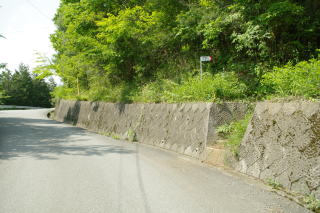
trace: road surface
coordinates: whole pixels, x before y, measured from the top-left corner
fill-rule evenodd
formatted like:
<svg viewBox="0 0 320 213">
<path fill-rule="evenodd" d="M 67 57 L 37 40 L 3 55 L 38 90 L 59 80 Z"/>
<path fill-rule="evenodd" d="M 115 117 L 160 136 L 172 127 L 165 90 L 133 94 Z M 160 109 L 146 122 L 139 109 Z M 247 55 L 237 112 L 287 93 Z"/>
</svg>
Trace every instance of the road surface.
<svg viewBox="0 0 320 213">
<path fill-rule="evenodd" d="M 119 141 L 78 128 L 47 119 L 46 114 L 49 110 L 39 109 L 38 110 L 0 111 L 0 213 L 110 213 L 114 212 L 133 213 L 200 213 L 204 212 L 216 213 L 284 212 L 297 213 L 310 212 L 294 203 L 269 191 L 252 180 L 248 181 L 241 176 L 233 175 L 218 169 L 199 163 L 181 155 L 145 145 Z"/>
</svg>

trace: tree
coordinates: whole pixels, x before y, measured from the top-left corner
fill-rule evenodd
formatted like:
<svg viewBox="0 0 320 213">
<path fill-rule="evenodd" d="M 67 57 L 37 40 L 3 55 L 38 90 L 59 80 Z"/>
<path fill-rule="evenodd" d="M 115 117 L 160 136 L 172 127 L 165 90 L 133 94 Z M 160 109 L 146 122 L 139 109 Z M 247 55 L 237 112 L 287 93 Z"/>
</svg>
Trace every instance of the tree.
<svg viewBox="0 0 320 213">
<path fill-rule="evenodd" d="M 203 55 L 212 55 L 215 60 L 212 64 L 207 65 L 206 70 L 213 75 L 225 72 L 235 73 L 240 80 L 239 85 L 243 83 L 247 86 L 246 96 L 257 97 L 263 75 L 271 71 L 273 66 L 281 66 L 290 61 L 294 63 L 312 58 L 316 55 L 316 49 L 320 48 L 320 4 L 318 0 L 270 0 L 266 1 L 250 0 L 131 0 L 124 1 L 116 0 L 63 0 L 58 10 L 54 20 L 58 30 L 51 37 L 52 43 L 57 52 L 52 65 L 42 67 L 41 75 L 54 71 L 63 79 L 66 96 L 81 99 L 97 99 L 122 101 L 122 98 L 130 87 L 130 93 L 140 92 L 147 84 L 169 80 L 179 84 L 197 74 L 199 57 Z"/>
<path fill-rule="evenodd" d="M 51 97 L 50 93 L 52 92 L 54 84 L 48 83 L 43 80 L 38 79 L 36 75 L 31 75 L 29 71 L 29 67 L 21 63 L 19 67 L 14 73 L 7 69 L 3 70 L 0 76 L 0 87 L 2 90 L 2 102 L 6 104 L 13 105 L 32 106 L 47 107 L 51 107 Z"/>
<path fill-rule="evenodd" d="M 7 101 L 11 104 L 13 105 L 17 105 L 32 106 L 31 94 L 32 88 L 32 79 L 29 72 L 29 67 L 23 64 L 20 64 L 18 70 L 15 71 L 12 76 L 10 88 L 7 92 L 8 96 L 10 96 Z"/>
<path fill-rule="evenodd" d="M 10 87 L 11 75 L 10 71 L 7 68 L 5 63 L 1 63 L 3 64 L 0 64 L 0 104 L 6 103 L 5 102 L 6 98 L 8 98 L 8 96 L 6 94 L 6 89 Z"/>
</svg>

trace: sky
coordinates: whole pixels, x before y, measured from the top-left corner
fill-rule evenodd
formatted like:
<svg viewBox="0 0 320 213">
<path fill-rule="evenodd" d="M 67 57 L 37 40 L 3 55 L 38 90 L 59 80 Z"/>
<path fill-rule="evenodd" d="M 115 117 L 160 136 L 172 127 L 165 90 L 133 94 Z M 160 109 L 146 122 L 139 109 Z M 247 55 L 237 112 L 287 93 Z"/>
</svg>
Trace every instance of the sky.
<svg viewBox="0 0 320 213">
<path fill-rule="evenodd" d="M 52 20 L 60 2 L 59 0 L 0 0 L 0 34 L 6 37 L 6 39 L 0 38 L 0 63 L 7 63 L 8 68 L 11 70 L 17 69 L 20 63 L 24 63 L 30 66 L 31 69 L 36 66 L 36 57 L 35 53 L 38 52 L 50 57 L 55 53 L 50 42 L 49 36 L 56 30 L 55 26 Z"/>
</svg>

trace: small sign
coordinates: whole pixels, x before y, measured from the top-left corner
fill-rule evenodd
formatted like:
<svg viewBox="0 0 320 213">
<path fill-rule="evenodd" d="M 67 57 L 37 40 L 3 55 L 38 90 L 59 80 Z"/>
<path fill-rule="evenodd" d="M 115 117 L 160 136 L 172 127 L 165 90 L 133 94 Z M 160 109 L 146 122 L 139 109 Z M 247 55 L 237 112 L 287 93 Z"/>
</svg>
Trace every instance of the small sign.
<svg viewBox="0 0 320 213">
<path fill-rule="evenodd" d="M 212 56 L 201 56 L 200 58 L 201 62 L 210 61 L 212 61 Z"/>
</svg>

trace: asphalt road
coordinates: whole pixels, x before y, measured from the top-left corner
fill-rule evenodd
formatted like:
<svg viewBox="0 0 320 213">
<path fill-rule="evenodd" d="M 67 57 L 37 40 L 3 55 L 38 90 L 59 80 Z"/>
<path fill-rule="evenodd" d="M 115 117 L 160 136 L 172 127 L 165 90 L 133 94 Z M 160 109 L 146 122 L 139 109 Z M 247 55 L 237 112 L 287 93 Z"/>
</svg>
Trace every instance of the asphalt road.
<svg viewBox="0 0 320 213">
<path fill-rule="evenodd" d="M 46 119 L 47 110 L 43 110 L 7 111 L 0 111 L 0 213 L 110 213 L 114 212 L 135 213 L 152 212 L 171 213 L 200 213 L 204 212 L 216 213 L 284 212 L 297 213 L 310 212 L 295 203 L 290 201 L 271 192 L 253 180 L 247 180 L 240 176 L 230 174 L 219 169 L 202 164 L 183 156 L 146 145 L 119 141 L 64 124 Z"/>
</svg>

